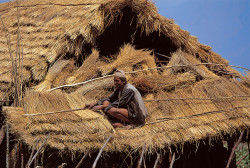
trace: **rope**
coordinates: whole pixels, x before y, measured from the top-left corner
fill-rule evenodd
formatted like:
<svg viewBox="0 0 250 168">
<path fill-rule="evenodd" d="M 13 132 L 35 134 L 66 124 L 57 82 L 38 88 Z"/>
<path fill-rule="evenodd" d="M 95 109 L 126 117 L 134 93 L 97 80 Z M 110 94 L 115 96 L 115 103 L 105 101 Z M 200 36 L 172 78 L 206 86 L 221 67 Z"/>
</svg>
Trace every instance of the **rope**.
<svg viewBox="0 0 250 168">
<path fill-rule="evenodd" d="M 29 114 L 23 114 L 23 116 L 34 116 L 47 115 L 61 113 L 72 112 L 82 110 L 86 110 L 85 106 L 84 108 L 80 108 L 67 110 L 56 111 L 52 112 L 41 113 Z M 239 107 L 234 107 L 236 108 L 240 108 L 247 107 L 249 106 L 243 106 Z M 171 118 L 160 118 L 162 119 L 158 119 L 156 120 L 167 119 L 173 119 Z M 206 112 L 206 113 L 210 113 L 211 112 Z M 202 113 L 202 115 L 205 114 L 205 113 Z M 174 100 L 178 100 L 180 99 L 176 99 Z M 197 114 L 195 115 L 199 115 L 201 114 Z M 213 112 L 215 111 L 210 111 Z M 182 119 L 181 117 L 180 119 Z"/>
<path fill-rule="evenodd" d="M 158 69 L 170 68 L 179 67 L 187 67 L 192 66 L 209 65 L 226 66 L 235 67 L 244 69 L 248 71 L 250 71 L 249 69 L 237 66 L 230 65 L 226 64 L 222 64 L 208 63 L 201 63 L 199 64 L 182 65 L 180 65 L 166 66 L 150 68 L 134 71 L 129 72 L 125 72 L 125 74 L 132 74 L 140 72 L 153 70 Z M 52 91 L 60 88 L 69 87 L 85 84 L 90 82 L 106 78 L 114 76 L 113 73 L 112 75 L 108 75 L 101 77 L 89 80 L 82 82 L 69 85 L 64 85 L 50 89 L 47 91 Z"/>
<path fill-rule="evenodd" d="M 144 100 L 144 102 L 159 101 L 165 101 L 180 100 L 215 100 L 224 99 L 222 100 L 227 99 L 231 99 L 237 97 L 250 97 L 250 95 L 240 95 L 236 96 L 226 97 L 210 98 L 179 98 L 165 99 L 156 99 L 148 100 Z"/>
<path fill-rule="evenodd" d="M 242 106 L 236 107 L 230 109 L 224 110 L 211 111 L 203 113 L 192 115 L 183 117 L 169 118 L 160 118 L 155 120 L 160 120 L 158 121 L 157 121 L 146 123 L 140 126 L 140 127 L 142 126 L 154 124 L 163 122 L 171 120 L 177 120 L 190 118 L 195 117 L 202 116 L 206 115 L 219 113 L 232 111 L 232 110 L 240 108 L 249 108 L 250 106 L 250 105 L 246 106 Z"/>
</svg>

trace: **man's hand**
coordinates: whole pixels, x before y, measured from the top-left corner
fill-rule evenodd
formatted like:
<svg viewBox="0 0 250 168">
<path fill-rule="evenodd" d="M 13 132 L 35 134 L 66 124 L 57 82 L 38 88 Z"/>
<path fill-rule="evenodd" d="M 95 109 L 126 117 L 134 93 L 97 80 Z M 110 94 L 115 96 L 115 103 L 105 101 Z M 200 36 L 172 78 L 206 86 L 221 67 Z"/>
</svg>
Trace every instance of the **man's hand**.
<svg viewBox="0 0 250 168">
<path fill-rule="evenodd" d="M 85 104 L 85 107 L 83 108 L 87 109 L 91 109 L 98 103 L 93 102 L 95 103 Z"/>
<path fill-rule="evenodd" d="M 95 106 L 91 109 L 94 111 L 102 110 L 104 107 L 103 105 L 97 105 L 99 106 Z"/>
</svg>

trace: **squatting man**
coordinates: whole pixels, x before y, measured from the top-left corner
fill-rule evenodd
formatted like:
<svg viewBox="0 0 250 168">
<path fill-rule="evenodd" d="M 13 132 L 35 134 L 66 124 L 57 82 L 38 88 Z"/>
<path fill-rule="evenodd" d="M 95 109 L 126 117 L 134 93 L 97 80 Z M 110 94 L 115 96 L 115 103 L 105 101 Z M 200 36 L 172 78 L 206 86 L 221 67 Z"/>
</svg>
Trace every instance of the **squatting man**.
<svg viewBox="0 0 250 168">
<path fill-rule="evenodd" d="M 114 74 L 114 85 L 116 89 L 115 90 L 109 97 L 102 99 L 97 102 L 90 103 L 85 105 L 85 108 L 90 109 L 94 111 L 103 110 L 104 112 L 108 117 L 111 121 L 112 125 L 114 128 L 121 127 L 130 128 L 134 126 L 140 125 L 145 123 L 145 119 L 148 114 L 148 113 L 143 102 L 142 97 L 138 90 L 132 85 L 127 83 L 127 80 L 124 71 L 120 70 L 117 70 Z"/>
</svg>

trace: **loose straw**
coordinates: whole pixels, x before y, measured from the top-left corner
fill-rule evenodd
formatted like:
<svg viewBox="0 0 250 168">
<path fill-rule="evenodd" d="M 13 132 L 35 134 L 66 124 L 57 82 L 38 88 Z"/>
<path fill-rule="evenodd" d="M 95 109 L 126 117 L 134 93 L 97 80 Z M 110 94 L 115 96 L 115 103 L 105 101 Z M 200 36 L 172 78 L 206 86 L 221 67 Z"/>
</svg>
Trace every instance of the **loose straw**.
<svg viewBox="0 0 250 168">
<path fill-rule="evenodd" d="M 187 67 L 192 66 L 209 65 L 226 66 L 235 67 L 244 69 L 248 71 L 250 71 L 250 69 L 245 68 L 237 66 L 230 65 L 226 64 L 222 64 L 208 63 L 201 63 L 199 64 L 182 65 L 180 65 L 166 66 L 150 68 L 146 69 L 138 70 L 137 71 L 125 72 L 127 74 L 132 74 L 140 72 L 153 70 L 158 69 L 170 68 L 179 67 Z M 61 88 L 67 87 L 71 87 L 84 84 L 94 81 L 99 80 L 110 77 L 114 76 L 113 73 L 112 75 L 108 75 L 101 77 L 89 80 L 82 82 L 69 85 L 64 85 L 57 87 L 47 90 L 47 91 L 51 91 Z"/>
</svg>

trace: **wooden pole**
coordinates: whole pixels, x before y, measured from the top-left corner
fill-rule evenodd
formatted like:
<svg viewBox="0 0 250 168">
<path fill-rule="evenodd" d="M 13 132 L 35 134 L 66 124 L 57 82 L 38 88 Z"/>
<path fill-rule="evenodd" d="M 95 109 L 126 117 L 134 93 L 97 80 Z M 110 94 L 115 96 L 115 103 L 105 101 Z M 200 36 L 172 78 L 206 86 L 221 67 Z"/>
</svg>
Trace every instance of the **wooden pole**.
<svg viewBox="0 0 250 168">
<path fill-rule="evenodd" d="M 97 156 L 93 164 L 92 168 L 95 168 L 100 157 L 102 152 L 103 152 L 103 151 L 105 147 L 109 141 L 111 139 L 112 135 L 110 135 L 102 147 Z"/>
<path fill-rule="evenodd" d="M 227 163 L 226 168 L 230 168 L 229 167 L 231 163 L 232 158 L 233 160 L 234 153 L 242 138 L 245 131 L 246 130 L 243 130 L 240 135 L 239 139 L 238 140 L 232 149 L 232 151 L 229 158 Z"/>
<path fill-rule="evenodd" d="M 161 154 L 157 153 L 157 157 L 153 168 L 156 168 L 160 157 L 160 155 Z"/>
<path fill-rule="evenodd" d="M 6 126 L 4 124 L 1 128 L 0 133 L 0 146 L 5 136 L 5 130 Z"/>
<path fill-rule="evenodd" d="M 45 144 L 48 139 L 50 135 L 48 135 L 42 144 L 37 151 L 33 157 L 29 163 L 28 161 L 26 168 L 29 168 L 32 163 L 37 156 L 39 152 Z"/>
<path fill-rule="evenodd" d="M 137 168 L 141 168 L 142 161 L 145 150 L 145 144 L 142 149 L 142 150 L 139 161 L 138 160 Z"/>
<path fill-rule="evenodd" d="M 175 162 L 175 154 L 174 152 L 170 163 L 170 164 L 169 168 L 173 168 L 174 160 Z M 171 155 L 171 154 L 170 153 L 170 155 Z"/>
<path fill-rule="evenodd" d="M 7 123 L 6 126 L 6 168 L 9 168 L 9 127 Z"/>
<path fill-rule="evenodd" d="M 28 163 L 30 163 L 33 156 L 35 150 L 39 141 L 40 141 L 40 137 L 37 141 L 36 139 L 36 144 L 33 146 L 31 154 L 29 158 Z"/>
<path fill-rule="evenodd" d="M 75 168 L 80 168 L 81 165 L 83 161 L 87 156 L 89 153 L 89 151 L 87 151 L 79 162 Z"/>
</svg>

